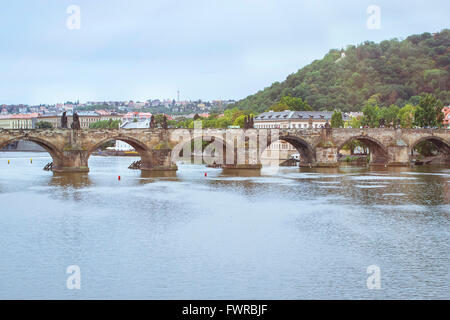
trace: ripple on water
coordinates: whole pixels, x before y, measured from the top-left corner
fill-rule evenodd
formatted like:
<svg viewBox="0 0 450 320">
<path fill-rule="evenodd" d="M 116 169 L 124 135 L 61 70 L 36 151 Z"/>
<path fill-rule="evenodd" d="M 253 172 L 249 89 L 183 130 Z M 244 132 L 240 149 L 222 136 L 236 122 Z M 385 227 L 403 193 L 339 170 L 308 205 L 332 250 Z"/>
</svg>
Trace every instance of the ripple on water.
<svg viewBox="0 0 450 320">
<path fill-rule="evenodd" d="M 367 189 L 374 188 L 383 188 L 387 186 L 385 185 L 379 185 L 381 184 L 373 185 L 362 185 L 356 184 L 358 185 L 354 185 L 356 186 L 354 187 Z"/>
<path fill-rule="evenodd" d="M 406 196 L 406 194 L 404 193 L 384 193 L 383 196 Z"/>
<path fill-rule="evenodd" d="M 374 175 L 366 175 L 364 176 L 351 176 L 347 177 L 348 179 L 357 181 L 366 180 L 417 180 L 417 178 L 413 177 L 392 176 Z"/>
</svg>

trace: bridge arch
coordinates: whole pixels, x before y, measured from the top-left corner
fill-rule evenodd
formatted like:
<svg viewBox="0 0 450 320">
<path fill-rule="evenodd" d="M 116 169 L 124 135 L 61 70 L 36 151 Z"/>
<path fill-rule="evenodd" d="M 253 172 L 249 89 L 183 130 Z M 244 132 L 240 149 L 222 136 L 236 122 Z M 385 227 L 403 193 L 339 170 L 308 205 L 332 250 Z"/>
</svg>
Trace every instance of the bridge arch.
<svg viewBox="0 0 450 320">
<path fill-rule="evenodd" d="M 437 147 L 446 149 L 450 150 L 450 142 L 448 142 L 442 138 L 437 136 L 426 136 L 418 139 L 411 144 L 410 149 L 413 150 L 417 145 L 418 144 L 425 141 L 429 141 L 436 145 Z"/>
<path fill-rule="evenodd" d="M 315 163 L 315 150 L 312 145 L 302 138 L 297 136 L 291 135 L 282 135 L 276 140 L 272 140 L 269 138 L 268 142 L 268 146 L 275 142 L 280 141 L 286 142 L 292 145 L 297 150 L 300 155 L 300 165 L 307 165 Z"/>
<path fill-rule="evenodd" d="M 139 155 L 143 164 L 148 164 L 152 163 L 152 156 L 148 147 L 142 142 L 133 137 L 122 135 L 113 135 L 115 136 L 110 136 L 106 138 L 102 139 L 96 143 L 87 151 L 86 160 L 86 166 L 89 159 L 93 152 L 103 145 L 111 141 L 115 141 L 117 140 L 122 141 L 132 146 L 136 151 Z"/>
<path fill-rule="evenodd" d="M 23 136 L 19 136 L 12 138 L 9 139 L 0 143 L 0 150 L 9 144 L 10 144 L 17 141 L 30 141 L 35 143 L 43 148 L 49 153 L 52 158 L 54 167 L 58 167 L 61 163 L 63 156 L 61 152 L 55 145 L 48 141 L 44 139 L 32 136 L 24 135 Z"/>
<path fill-rule="evenodd" d="M 444 139 L 438 136 L 431 135 L 429 136 L 425 136 L 418 139 L 411 144 L 409 150 L 409 154 L 412 156 L 415 149 L 419 144 L 426 141 L 430 142 L 437 147 L 438 151 L 445 157 L 447 162 L 450 161 L 450 143 Z"/>
<path fill-rule="evenodd" d="M 116 135 L 118 136 L 112 136 L 105 138 L 101 140 L 91 147 L 88 151 L 88 157 L 97 149 L 101 146 L 111 141 L 115 141 L 117 140 L 125 142 L 132 146 L 138 153 L 145 152 L 149 151 L 149 148 L 143 143 L 136 139 L 132 137 L 120 135 Z"/>
<path fill-rule="evenodd" d="M 375 165 L 383 165 L 387 164 L 389 159 L 388 152 L 387 148 L 378 140 L 372 137 L 365 135 L 360 135 L 356 136 L 353 136 L 345 140 L 345 141 L 338 145 L 337 152 L 339 152 L 346 145 L 356 140 L 361 142 L 368 147 L 370 156 L 370 164 Z"/>
<path fill-rule="evenodd" d="M 201 139 L 202 143 L 202 159 L 204 159 L 204 156 L 208 156 L 207 152 L 214 151 L 214 156 L 216 151 L 218 151 L 218 160 L 215 164 L 226 164 L 227 158 L 226 160 L 227 150 L 232 150 L 228 148 L 235 148 L 228 143 L 222 138 L 213 135 L 209 136 L 208 135 L 196 137 L 191 137 L 190 135 L 186 135 L 182 140 L 177 142 L 171 151 L 171 162 L 174 163 L 181 160 L 190 162 L 193 158 L 187 158 L 190 154 L 190 157 L 194 156 L 195 149 L 192 145 L 196 140 Z M 184 155 L 184 150 L 190 150 L 189 155 Z M 204 137 L 208 137 L 207 141 Z"/>
</svg>

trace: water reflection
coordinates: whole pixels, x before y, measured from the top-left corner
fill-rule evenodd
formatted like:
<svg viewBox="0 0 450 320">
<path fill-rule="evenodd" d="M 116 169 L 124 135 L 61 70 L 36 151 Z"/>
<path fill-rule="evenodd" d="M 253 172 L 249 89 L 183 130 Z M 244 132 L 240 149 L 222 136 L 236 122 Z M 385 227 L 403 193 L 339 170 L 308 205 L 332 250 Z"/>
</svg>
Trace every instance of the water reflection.
<svg viewBox="0 0 450 320">
<path fill-rule="evenodd" d="M 221 170 L 221 175 L 225 177 L 230 176 L 249 177 L 256 177 L 261 176 L 261 170 L 257 169 L 235 169 L 227 168 Z"/>
<path fill-rule="evenodd" d="M 77 189 L 87 187 L 93 184 L 89 177 L 89 173 L 58 173 L 54 172 L 49 183 L 50 186 L 56 186 L 66 188 L 73 188 Z"/>
</svg>

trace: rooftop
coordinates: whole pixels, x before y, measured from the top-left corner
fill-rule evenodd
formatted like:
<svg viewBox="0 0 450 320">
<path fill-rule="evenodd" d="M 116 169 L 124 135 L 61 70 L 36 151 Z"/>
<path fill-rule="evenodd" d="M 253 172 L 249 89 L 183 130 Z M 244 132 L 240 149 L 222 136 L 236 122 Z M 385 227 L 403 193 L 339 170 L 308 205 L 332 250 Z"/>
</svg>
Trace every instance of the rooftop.
<svg viewBox="0 0 450 320">
<path fill-rule="evenodd" d="M 151 120 L 147 119 L 146 120 L 134 122 L 135 121 L 127 121 L 121 125 L 121 128 L 128 129 L 145 128 L 149 128 L 150 126 L 150 121 Z"/>
<path fill-rule="evenodd" d="M 14 114 L 0 115 L 0 119 L 27 119 L 36 118 L 40 115 L 37 113 L 31 113 L 27 114 Z"/>
<path fill-rule="evenodd" d="M 285 120 L 303 120 L 301 119 L 307 120 L 311 119 L 316 120 L 330 120 L 334 111 L 296 111 L 284 110 L 286 111 L 277 112 L 271 111 L 260 114 L 254 118 L 257 121 L 262 121 Z M 348 120 L 348 116 L 345 114 L 343 114 L 343 120 Z"/>
</svg>

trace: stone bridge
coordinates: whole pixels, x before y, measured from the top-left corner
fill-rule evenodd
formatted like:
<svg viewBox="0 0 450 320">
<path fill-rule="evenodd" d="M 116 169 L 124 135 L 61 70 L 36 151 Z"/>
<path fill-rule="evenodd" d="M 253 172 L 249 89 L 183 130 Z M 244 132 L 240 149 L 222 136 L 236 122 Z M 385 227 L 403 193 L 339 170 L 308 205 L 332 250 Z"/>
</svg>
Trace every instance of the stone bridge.
<svg viewBox="0 0 450 320">
<path fill-rule="evenodd" d="M 208 141 L 204 152 L 213 150 L 214 162 L 226 168 L 261 168 L 260 155 L 267 145 L 278 140 L 289 142 L 298 150 L 301 156 L 301 165 L 330 167 L 338 165 L 338 152 L 346 143 L 357 140 L 367 145 L 370 151 L 370 165 L 405 166 L 410 165 L 412 151 L 418 143 L 427 140 L 433 142 L 444 156 L 444 161 L 450 164 L 450 130 L 442 129 L 393 129 L 385 128 L 363 129 L 331 129 L 319 128 L 297 129 L 206 129 L 202 130 L 190 129 L 87 129 L 83 130 L 57 129 L 10 130 L 0 129 L 0 149 L 12 142 L 22 140 L 33 141 L 47 150 L 53 159 L 53 167 L 55 172 L 89 172 L 88 162 L 90 155 L 105 143 L 114 140 L 121 140 L 133 146 L 142 159 L 142 170 L 158 171 L 177 170 L 176 161 L 182 157 L 191 156 L 191 145 L 194 145 L 194 158 L 196 147 L 201 146 L 201 141 Z"/>
</svg>

